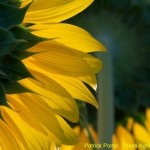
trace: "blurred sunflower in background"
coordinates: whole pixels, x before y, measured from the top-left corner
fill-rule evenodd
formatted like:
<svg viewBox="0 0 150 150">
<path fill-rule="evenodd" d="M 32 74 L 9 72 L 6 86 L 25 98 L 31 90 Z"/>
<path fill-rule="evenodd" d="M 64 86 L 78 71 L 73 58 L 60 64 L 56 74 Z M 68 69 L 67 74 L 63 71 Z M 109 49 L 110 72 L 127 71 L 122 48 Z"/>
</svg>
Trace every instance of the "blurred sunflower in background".
<svg viewBox="0 0 150 150">
<path fill-rule="evenodd" d="M 73 128 L 75 132 L 79 134 L 80 138 L 80 141 L 75 145 L 70 146 L 66 145 L 62 145 L 61 148 L 61 150 L 91 150 L 93 149 L 91 145 L 89 144 L 91 144 L 91 140 L 89 136 L 89 133 L 87 132 L 87 128 L 83 128 L 82 126 L 76 126 Z M 92 144 L 94 145 L 94 143 L 98 143 L 98 139 L 96 131 L 95 131 L 91 125 L 87 125 L 90 133 L 91 133 L 91 135 L 93 142 Z"/>
<path fill-rule="evenodd" d="M 91 4 L 94 0 L 53 0 L 49 1 L 45 0 L 21 0 L 1 0 L 0 3 L 0 109 L 1 113 L 0 126 L 0 149 L 5 150 L 22 150 L 26 149 L 31 150 L 42 150 L 57 149 L 61 144 L 70 145 L 77 143 L 79 140 L 78 134 L 75 133 L 66 121 L 77 122 L 79 118 L 78 106 L 77 105 L 75 99 L 87 102 L 97 107 L 98 107 L 97 101 L 85 84 L 96 90 L 96 81 L 95 74 L 102 68 L 102 63 L 96 58 L 89 54 L 90 52 L 99 51 L 105 51 L 105 47 L 97 41 L 88 33 L 84 30 L 76 26 L 61 22 L 75 15 L 83 10 Z"/>
<path fill-rule="evenodd" d="M 105 45 L 109 52 L 105 54 L 97 54 L 102 60 L 104 55 L 107 57 L 108 53 L 110 55 L 109 60 L 111 63 L 109 67 L 105 63 L 104 68 L 111 67 L 110 78 L 109 79 L 104 77 L 108 84 L 109 84 L 110 80 L 113 83 L 110 88 L 112 91 L 113 105 L 110 104 L 110 100 L 106 98 L 109 93 L 107 89 L 104 94 L 104 97 L 100 99 L 100 104 L 105 101 L 105 105 L 108 105 L 107 109 L 103 115 L 104 119 L 105 118 L 112 114 L 105 114 L 109 113 L 109 109 L 114 109 L 114 117 L 113 124 L 105 125 L 103 126 L 114 126 L 114 133 L 118 131 L 117 125 L 121 123 L 122 127 L 126 129 L 126 118 L 130 117 L 136 122 L 140 125 L 145 128 L 143 121 L 142 116 L 150 106 L 150 82 L 149 78 L 150 74 L 149 60 L 150 54 L 150 45 L 149 41 L 150 29 L 150 20 L 149 22 L 150 15 L 150 4 L 148 0 L 128 0 L 124 1 L 118 0 L 96 0 L 92 6 L 82 13 L 68 21 L 86 29 L 100 41 Z M 93 107 L 86 104 L 84 106 L 88 114 L 84 116 L 90 124 L 91 123 L 96 129 L 100 128 L 97 125 L 97 111 L 94 111 Z M 101 89 L 105 88 L 106 84 L 103 85 L 99 83 Z M 102 134 L 99 133 L 99 138 L 101 139 Z M 131 136 L 133 136 L 133 132 L 130 132 Z M 104 105 L 100 106 L 103 110 Z M 104 121 L 99 123 L 99 124 L 103 124 Z M 103 95 L 102 91 L 99 95 Z M 100 74 L 105 70 L 103 69 Z M 104 76 L 108 75 L 104 73 Z M 104 131 L 105 134 L 108 131 Z M 149 132 L 146 130 L 147 134 Z"/>
<path fill-rule="evenodd" d="M 127 149 L 136 150 L 149 150 L 150 148 L 150 109 L 146 109 L 146 112 L 142 114 L 143 113 L 140 113 L 140 117 L 141 117 L 143 121 L 140 123 L 136 121 L 136 119 L 129 117 L 126 118 L 126 122 L 123 123 L 123 122 L 117 125 L 116 130 L 113 136 L 113 143 L 120 145 L 121 150 Z"/>
</svg>

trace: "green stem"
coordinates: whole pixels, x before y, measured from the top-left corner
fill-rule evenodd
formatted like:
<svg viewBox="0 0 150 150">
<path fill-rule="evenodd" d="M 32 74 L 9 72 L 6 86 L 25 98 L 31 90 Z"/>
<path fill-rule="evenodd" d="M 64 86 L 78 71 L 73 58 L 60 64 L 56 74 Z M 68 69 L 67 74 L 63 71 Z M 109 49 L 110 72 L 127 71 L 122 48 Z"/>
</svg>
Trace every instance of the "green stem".
<svg viewBox="0 0 150 150">
<path fill-rule="evenodd" d="M 98 56 L 102 61 L 104 65 L 104 66 L 102 70 L 98 76 L 98 92 L 97 94 L 99 103 L 98 118 L 98 128 L 99 140 L 101 144 L 105 143 L 107 144 L 111 144 L 112 142 L 112 136 L 114 128 L 114 110 L 113 93 L 113 81 L 112 64 L 112 60 L 111 55 L 108 51 L 107 53 L 102 55 L 101 58 Z"/>
</svg>

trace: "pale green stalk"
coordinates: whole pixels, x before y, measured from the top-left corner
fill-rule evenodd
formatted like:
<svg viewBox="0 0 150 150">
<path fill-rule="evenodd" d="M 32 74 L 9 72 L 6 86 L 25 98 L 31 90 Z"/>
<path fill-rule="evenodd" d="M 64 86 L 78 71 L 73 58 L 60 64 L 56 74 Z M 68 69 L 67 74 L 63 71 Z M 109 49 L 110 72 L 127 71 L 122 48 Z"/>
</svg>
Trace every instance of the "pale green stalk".
<svg viewBox="0 0 150 150">
<path fill-rule="evenodd" d="M 101 54 L 101 56 L 98 56 L 102 61 L 104 65 L 102 71 L 99 73 L 98 78 L 98 90 L 97 97 L 99 102 L 98 117 L 98 126 L 99 142 L 102 144 L 106 143 L 107 144 L 111 144 L 112 142 L 112 137 L 114 126 L 114 108 L 113 91 L 113 71 L 111 54 L 108 52 L 104 54 Z M 104 147 L 101 149 L 107 149 L 106 147 L 104 148 Z"/>
</svg>

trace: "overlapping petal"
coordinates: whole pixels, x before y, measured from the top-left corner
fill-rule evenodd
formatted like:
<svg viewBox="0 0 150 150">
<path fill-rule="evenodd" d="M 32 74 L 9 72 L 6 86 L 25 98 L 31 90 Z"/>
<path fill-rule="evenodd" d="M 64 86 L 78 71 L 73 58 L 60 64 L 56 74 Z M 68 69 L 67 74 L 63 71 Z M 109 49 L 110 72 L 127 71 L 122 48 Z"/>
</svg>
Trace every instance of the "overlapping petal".
<svg viewBox="0 0 150 150">
<path fill-rule="evenodd" d="M 32 33 L 38 36 L 50 39 L 54 38 L 54 40 L 63 44 L 69 47 L 85 52 L 103 51 L 107 50 L 105 48 L 105 47 L 92 37 L 88 32 L 83 29 L 76 26 L 70 24 L 60 23 L 58 24 L 37 24 L 28 28 L 31 30 L 33 30 Z M 82 42 L 81 43 L 81 44 L 78 43 Z"/>
<path fill-rule="evenodd" d="M 41 101 L 45 101 L 43 103 L 45 102 L 45 105 L 48 104 L 50 108 L 54 110 L 54 113 L 58 114 L 70 120 L 70 121 L 77 122 L 79 115 L 79 114 L 76 103 L 75 102 L 71 95 L 65 91 L 65 89 L 53 80 L 40 73 L 37 72 L 33 74 L 38 78 L 36 79 L 40 79 L 42 78 L 43 83 L 41 83 L 31 79 L 26 79 L 22 81 L 20 81 L 20 83 L 29 89 L 31 89 L 33 92 L 38 93 L 38 94 L 44 96 L 39 98 L 39 99 L 43 99 Z M 40 104 L 40 100 L 36 102 L 39 102 L 36 104 Z M 37 97 L 36 99 L 38 99 Z M 48 83 L 50 84 L 47 84 Z"/>
<path fill-rule="evenodd" d="M 116 129 L 115 134 L 113 136 L 113 144 L 118 144 L 120 150 L 130 149 L 134 150 L 138 150 L 149 149 L 150 138 L 149 125 L 150 125 L 149 118 L 149 109 L 147 109 L 146 112 L 146 118 L 144 122 L 143 123 L 145 124 L 140 124 L 140 123 L 136 121 L 136 119 L 130 117 L 127 119 L 127 123 L 126 126 L 121 125 L 119 124 Z M 117 148 L 112 149 L 115 150 L 119 148 Z"/>
<path fill-rule="evenodd" d="M 14 96 L 10 99 L 9 97 L 9 102 L 15 111 L 18 116 L 19 119 L 20 117 L 20 122 L 24 120 L 28 125 L 29 126 L 33 128 L 37 131 L 41 133 L 46 136 L 46 135 L 51 137 L 55 143 L 59 144 L 63 143 L 67 144 L 71 143 L 73 144 L 77 142 L 78 141 L 78 137 L 69 126 L 64 123 L 63 119 L 58 118 L 58 117 L 52 109 L 38 96 L 34 94 L 35 95 L 28 94 L 24 94 L 22 95 L 12 95 Z M 9 123 L 12 128 L 16 131 L 18 130 L 18 125 L 17 127 L 15 123 L 17 120 L 14 119 L 17 117 L 12 117 L 13 111 L 8 110 L 7 113 L 3 113 L 4 118 L 5 118 L 7 123 Z M 27 99 L 29 100 L 31 101 L 27 101 Z M 60 119 L 62 123 L 60 123 Z M 9 115 L 9 116 L 7 115 L 8 113 Z"/>
<path fill-rule="evenodd" d="M 48 137 L 39 132 L 35 129 L 31 127 L 21 119 L 21 118 L 18 114 L 18 112 L 16 112 L 8 108 L 4 107 L 2 109 L 1 107 L 2 114 L 5 118 L 5 120 L 8 125 L 15 133 L 15 135 L 20 141 L 23 145 L 23 147 L 27 148 L 28 149 L 38 149 L 40 150 L 45 149 L 49 149 L 50 145 L 50 141 L 49 141 Z M 13 145 L 12 148 L 14 149 Z M 7 145 L 9 145 L 8 143 Z"/>
<path fill-rule="evenodd" d="M 2 93 L 5 98 L 6 94 L 5 105 L 0 107 L 1 112 L 0 129 L 1 134 L 0 139 L 0 149 L 9 150 L 23 150 L 27 149 L 32 150 L 38 149 L 39 150 L 46 150 L 53 149 L 62 144 L 74 144 L 79 141 L 78 136 L 67 123 L 66 119 L 72 122 L 77 122 L 79 118 L 79 113 L 75 98 L 89 103 L 97 107 L 97 102 L 84 82 L 90 85 L 96 91 L 96 83 L 95 74 L 102 68 L 102 64 L 98 59 L 87 53 L 98 51 L 105 51 L 105 48 L 99 43 L 88 33 L 82 29 L 72 25 L 61 23 L 59 23 L 79 13 L 93 2 L 93 0 L 53 0 L 49 1 L 45 0 L 22 0 L 21 8 L 30 3 L 29 8 L 21 25 L 10 26 L 9 32 L 17 42 L 14 47 L 13 51 L 10 55 L 24 67 L 24 72 L 23 76 L 18 76 L 15 81 L 15 85 L 19 90 L 14 89 L 15 93 L 13 95 L 13 88 L 7 88 L 7 93 Z M 9 68 L 9 73 L 13 72 L 15 71 L 7 66 L 3 69 Z M 6 82 L 5 87 L 10 80 L 6 80 L 2 78 L 2 82 Z M 20 71 L 18 67 L 13 74 L 13 76 Z M 11 3 L 11 7 L 15 7 L 15 2 Z M 44 38 L 36 38 L 40 36 Z M 27 71 L 29 75 L 25 75 Z M 47 40 L 43 42 L 44 39 L 48 39 Z M 2 89 L 4 87 L 0 85 Z M 19 3 L 17 3 L 18 8 Z"/>
<path fill-rule="evenodd" d="M 19 143 L 14 135 L 14 134 L 11 130 L 7 125 L 8 124 L 5 124 L 1 119 L 0 122 L 0 134 L 1 132 L 0 136 L 1 134 L 0 139 L 0 149 L 3 150 L 15 150 L 13 149 L 17 150 L 20 150 L 21 147 Z"/>
<path fill-rule="evenodd" d="M 93 0 L 64 0 L 55 0 L 51 1 L 43 0 L 34 0 L 32 4 L 27 13 L 25 17 L 24 22 L 31 23 L 53 23 L 60 22 L 69 18 L 75 15 L 83 10 L 93 2 Z M 27 5 L 25 4 L 29 2 L 32 0 L 24 0 L 22 6 Z"/>
<path fill-rule="evenodd" d="M 135 139 L 138 141 L 136 142 L 142 143 L 146 143 L 144 144 L 149 143 L 150 143 L 150 135 L 148 133 L 146 128 L 138 123 L 135 123 L 133 127 L 133 133 L 135 137 Z"/>
<path fill-rule="evenodd" d="M 74 129 L 75 132 L 79 134 L 80 138 L 80 140 L 78 144 L 72 146 L 70 145 L 63 145 L 61 146 L 61 150 L 84 150 L 82 149 L 87 150 L 92 150 L 92 148 L 91 144 L 94 144 L 94 143 L 91 143 L 89 136 L 88 132 L 87 134 L 87 129 L 85 128 L 80 127 L 82 126 L 75 126 Z M 92 137 L 95 144 L 98 143 L 98 139 L 96 131 L 95 131 L 91 125 L 88 125 L 88 129 L 91 134 Z"/>
<path fill-rule="evenodd" d="M 34 75 L 34 72 L 31 70 L 35 70 L 47 76 L 48 77 L 44 77 L 46 80 L 46 78 L 50 78 L 49 80 L 51 79 L 55 81 L 61 85 L 73 98 L 81 100 L 89 103 L 95 106 L 96 107 L 98 106 L 97 102 L 94 97 L 89 90 L 82 81 L 81 77 L 79 77 L 79 79 L 74 77 L 61 75 L 57 74 L 54 74 L 47 70 L 42 69 L 44 68 L 39 68 L 32 63 L 26 61 L 26 64 L 28 68 L 29 68 L 33 75 Z M 70 106 L 71 110 L 75 110 L 71 107 Z M 51 101 L 47 102 L 50 103 L 50 102 Z M 87 82 L 89 82 L 88 80 Z M 91 82 L 93 82 L 92 80 Z M 45 83 L 47 83 L 46 81 Z M 53 108 L 55 108 L 54 106 Z M 85 79 L 86 81 L 86 78 Z M 71 101 L 71 98 L 70 99 Z M 75 106 L 74 107 L 75 109 Z"/>
<path fill-rule="evenodd" d="M 31 51 L 36 51 L 37 49 L 46 52 L 37 53 L 39 54 L 34 55 L 28 59 L 31 62 L 37 65 L 37 66 L 46 70 L 48 70 L 53 73 L 66 75 L 71 76 L 84 76 L 93 75 L 99 71 L 102 67 L 102 63 L 97 59 L 94 57 L 90 55 L 62 45 L 60 44 L 56 44 L 55 42 L 51 41 L 47 42 L 44 42 L 40 43 L 30 50 Z"/>
<path fill-rule="evenodd" d="M 123 150 L 125 146 L 122 145 L 125 144 L 126 144 L 127 147 L 129 145 L 132 144 L 130 145 L 134 144 L 134 139 L 130 132 L 122 126 L 120 125 L 119 125 L 116 130 L 116 134 L 115 132 L 117 140 L 122 148 Z"/>
</svg>

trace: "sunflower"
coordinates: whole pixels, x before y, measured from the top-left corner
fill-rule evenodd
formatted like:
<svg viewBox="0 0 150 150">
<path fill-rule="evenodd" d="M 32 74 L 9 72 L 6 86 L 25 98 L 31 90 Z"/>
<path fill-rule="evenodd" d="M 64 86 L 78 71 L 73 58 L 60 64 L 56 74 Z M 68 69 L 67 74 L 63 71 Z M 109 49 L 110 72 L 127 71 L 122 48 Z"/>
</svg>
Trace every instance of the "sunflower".
<svg viewBox="0 0 150 150">
<path fill-rule="evenodd" d="M 115 132 L 113 136 L 113 142 L 114 144 L 118 144 L 122 149 L 126 149 L 139 150 L 149 149 L 150 147 L 149 142 L 150 144 L 150 127 L 149 129 L 150 121 L 150 109 L 146 109 L 146 111 L 143 115 L 143 113 L 139 113 L 138 119 L 135 119 L 130 117 L 126 118 L 126 123 L 119 123 L 116 128 Z"/>
<path fill-rule="evenodd" d="M 1 115 L 0 126 L 1 133 L 0 138 L 0 148 L 5 150 L 36 149 L 40 150 L 56 149 L 62 144 L 75 144 L 79 140 L 78 136 L 67 123 L 66 120 L 77 123 L 79 116 L 78 108 L 75 99 L 78 99 L 89 103 L 98 108 L 97 102 L 85 84 L 86 83 L 96 90 L 96 83 L 95 74 L 102 68 L 102 63 L 96 58 L 89 54 L 90 52 L 101 51 L 105 51 L 105 47 L 98 42 L 88 33 L 84 30 L 76 26 L 64 23 L 59 23 L 75 15 L 80 12 L 92 3 L 93 0 L 69 0 L 65 1 L 61 0 L 53 0 L 49 1 L 45 0 L 37 0 L 33 1 L 29 0 L 9 0 L 5 1 L 1 0 L 0 3 L 0 46 L 0 97 L 1 95 L 0 104 Z"/>
<path fill-rule="evenodd" d="M 126 120 L 123 121 L 117 124 L 115 131 L 113 134 L 112 139 L 112 145 L 110 146 L 112 149 L 113 150 L 128 150 L 126 149 L 133 150 L 149 150 L 150 146 L 149 144 L 150 142 L 150 109 L 147 109 L 145 113 L 144 114 L 140 113 L 139 112 L 139 116 L 138 121 L 131 117 L 127 117 Z M 93 142 L 91 142 L 90 137 L 86 129 L 84 127 L 83 130 L 80 126 L 76 126 L 74 129 L 80 136 L 80 142 L 77 144 L 73 146 L 63 145 L 61 147 L 62 150 L 76 150 L 80 149 L 89 150 L 100 148 L 103 148 L 108 149 L 108 145 L 111 145 L 108 143 L 103 144 L 105 143 L 98 142 L 98 137 L 97 132 L 93 129 L 91 125 L 89 126 L 89 130 L 91 134 L 93 137 Z M 107 146 L 104 144 L 108 144 Z"/>
<path fill-rule="evenodd" d="M 91 150 L 93 149 L 92 146 L 94 147 L 94 143 L 98 143 L 98 139 L 96 131 L 95 131 L 91 125 L 88 125 L 89 131 L 90 131 L 92 136 L 93 136 L 93 143 L 89 142 L 91 141 L 88 133 L 86 129 L 87 128 L 83 128 L 80 126 L 76 126 L 73 128 L 75 132 L 77 132 L 79 134 L 80 138 L 80 142 L 75 145 L 69 146 L 71 145 L 63 145 L 61 146 L 61 150 L 81 150 L 79 149 L 86 150 Z M 98 149 L 98 144 L 97 147 Z"/>
</svg>

